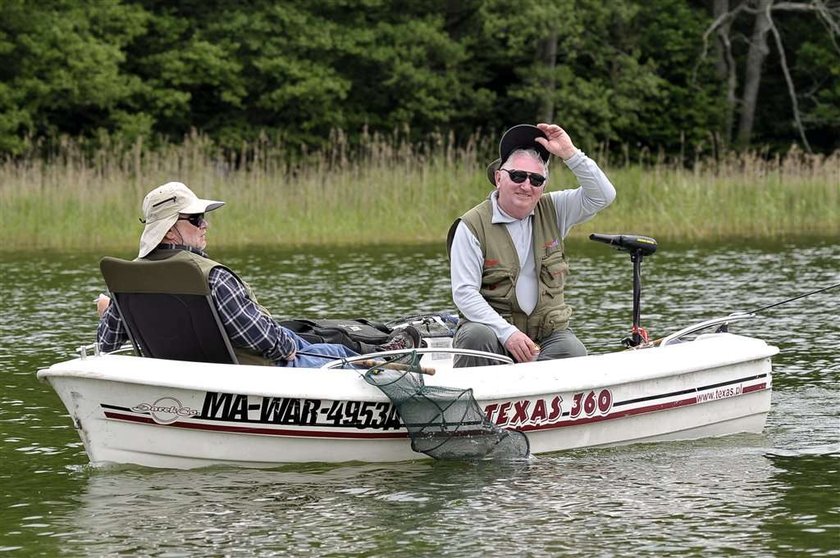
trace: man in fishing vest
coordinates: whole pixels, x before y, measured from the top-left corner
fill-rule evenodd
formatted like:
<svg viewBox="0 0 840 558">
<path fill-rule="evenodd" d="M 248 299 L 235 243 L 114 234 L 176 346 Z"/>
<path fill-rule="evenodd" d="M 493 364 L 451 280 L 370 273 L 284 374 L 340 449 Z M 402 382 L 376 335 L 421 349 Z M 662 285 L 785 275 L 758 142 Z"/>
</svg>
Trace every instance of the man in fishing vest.
<svg viewBox="0 0 840 558">
<path fill-rule="evenodd" d="M 474 207 L 453 223 L 448 235 L 453 301 L 462 315 L 453 340 L 454 347 L 478 350 L 511 356 L 516 362 L 524 362 L 586 355 L 586 348 L 568 327 L 572 310 L 564 301 L 564 285 L 568 269 L 563 240 L 573 226 L 589 219 L 615 199 L 615 188 L 597 164 L 574 146 L 568 134 L 558 125 L 540 124 L 536 126 L 521 124 L 506 131 L 499 144 L 499 158 L 488 166 L 488 178 L 495 188 L 487 200 Z M 551 154 L 561 158 L 577 178 L 579 188 L 545 193 L 549 177 L 548 164 Z M 490 359 L 457 354 L 454 366 L 475 366 L 501 363 Z"/>
<path fill-rule="evenodd" d="M 343 345 L 324 343 L 309 343 L 290 330 L 277 324 L 266 309 L 259 304 L 249 286 L 227 267 L 207 257 L 206 252 L 208 222 L 204 215 L 222 206 L 224 202 L 199 198 L 181 182 L 170 182 L 151 191 L 144 199 L 143 210 L 145 227 L 140 240 L 138 259 L 161 260 L 173 258 L 189 259 L 196 263 L 208 282 L 217 311 L 240 363 L 301 367 L 318 367 L 327 361 L 358 354 Z M 128 340 L 128 335 L 117 309 L 107 296 L 102 295 L 96 305 L 101 319 L 97 331 L 97 341 L 104 352 L 114 351 Z M 420 333 L 412 326 L 393 332 L 387 342 L 370 350 L 394 350 L 419 346 Z"/>
</svg>

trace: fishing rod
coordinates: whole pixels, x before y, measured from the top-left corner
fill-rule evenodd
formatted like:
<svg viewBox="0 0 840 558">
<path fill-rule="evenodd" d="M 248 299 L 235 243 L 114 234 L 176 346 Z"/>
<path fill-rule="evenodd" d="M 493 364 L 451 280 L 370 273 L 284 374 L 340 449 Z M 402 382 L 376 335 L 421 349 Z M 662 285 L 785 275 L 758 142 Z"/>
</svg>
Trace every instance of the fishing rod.
<svg viewBox="0 0 840 558">
<path fill-rule="evenodd" d="M 840 287 L 840 283 L 839 283 L 792 297 L 748 312 L 746 314 L 754 314 L 791 302 L 806 297 Z"/>
<path fill-rule="evenodd" d="M 716 326 L 715 333 L 726 333 L 731 322 L 747 319 L 755 318 L 756 313 L 760 312 L 809 296 L 840 287 L 840 283 L 825 287 L 789 298 L 748 312 L 735 312 L 725 317 L 711 319 L 687 327 L 653 342 L 660 346 L 664 346 L 677 342 L 683 337 Z"/>
</svg>

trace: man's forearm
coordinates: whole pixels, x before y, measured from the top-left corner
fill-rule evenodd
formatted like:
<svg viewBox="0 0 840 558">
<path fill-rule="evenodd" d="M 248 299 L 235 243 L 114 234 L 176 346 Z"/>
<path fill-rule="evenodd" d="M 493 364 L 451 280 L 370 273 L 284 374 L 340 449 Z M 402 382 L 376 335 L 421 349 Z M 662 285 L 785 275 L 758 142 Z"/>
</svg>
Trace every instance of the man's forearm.
<svg viewBox="0 0 840 558">
<path fill-rule="evenodd" d="M 582 201 L 590 206 L 586 209 L 600 210 L 606 207 L 615 199 L 616 193 L 614 186 L 606 175 L 595 162 L 581 151 L 579 151 L 565 163 L 575 176 L 584 195 Z"/>
</svg>

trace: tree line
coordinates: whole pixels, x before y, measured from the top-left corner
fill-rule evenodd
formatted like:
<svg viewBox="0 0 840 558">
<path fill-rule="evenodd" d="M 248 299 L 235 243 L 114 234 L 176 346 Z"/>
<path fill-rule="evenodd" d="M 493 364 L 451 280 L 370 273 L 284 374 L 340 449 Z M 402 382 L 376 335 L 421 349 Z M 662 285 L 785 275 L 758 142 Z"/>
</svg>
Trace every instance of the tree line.
<svg viewBox="0 0 840 558">
<path fill-rule="evenodd" d="M 268 141 L 310 148 L 324 147 L 339 129 L 353 142 L 366 133 L 400 134 L 401 138 L 417 142 L 434 133 L 451 134 L 460 143 L 482 132 L 496 137 L 504 127 L 520 122 L 555 121 L 567 128 L 580 146 L 590 149 L 603 146 L 684 158 L 741 149 L 787 150 L 795 143 L 805 150 L 827 153 L 840 148 L 840 0 L 420 0 L 81 0 L 0 0 L 0 154 L 17 157 L 68 138 L 124 144 L 177 142 L 195 130 L 234 152 L 245 142 Z"/>
</svg>

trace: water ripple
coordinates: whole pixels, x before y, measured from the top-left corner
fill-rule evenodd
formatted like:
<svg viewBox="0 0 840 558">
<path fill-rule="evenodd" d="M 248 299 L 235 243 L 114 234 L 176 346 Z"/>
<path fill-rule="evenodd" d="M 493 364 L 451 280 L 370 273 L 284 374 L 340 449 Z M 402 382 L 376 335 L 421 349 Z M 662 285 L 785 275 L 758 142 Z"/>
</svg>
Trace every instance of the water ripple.
<svg viewBox="0 0 840 558">
<path fill-rule="evenodd" d="M 620 556 L 655 555 L 830 555 L 837 552 L 839 503 L 836 499 L 840 420 L 836 407 L 840 368 L 836 343 L 840 336 L 840 297 L 836 292 L 817 295 L 761 313 L 760 319 L 736 324 L 739 331 L 766 339 L 782 348 L 775 365 L 773 404 L 764 435 L 560 453 L 513 464 L 440 463 L 428 461 L 383 465 L 297 465 L 268 470 L 149 471 L 130 467 L 91 471 L 81 443 L 55 393 L 34 379 L 34 372 L 92 341 L 97 323 L 92 300 L 103 288 L 94 254 L 32 255 L 4 258 L 2 315 L 17 317 L 0 321 L 0 369 L 4 388 L 0 400 L 0 525 L 0 551 L 27 555 L 316 556 L 484 556 L 488 554 Z M 272 250 L 213 254 L 241 273 L 275 314 L 284 317 L 359 317 L 387 319 L 417 312 L 452 310 L 446 258 L 439 247 L 382 247 L 367 249 Z M 839 246 L 826 244 L 803 247 L 718 246 L 664 247 L 643 264 L 642 322 L 656 338 L 693 322 L 766 305 L 838 281 Z M 615 350 L 629 330 L 632 281 L 628 256 L 585 244 L 570 247 L 572 269 L 567 296 L 575 311 L 573 327 L 593 353 Z"/>
</svg>

